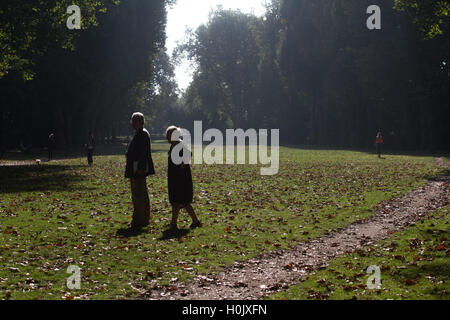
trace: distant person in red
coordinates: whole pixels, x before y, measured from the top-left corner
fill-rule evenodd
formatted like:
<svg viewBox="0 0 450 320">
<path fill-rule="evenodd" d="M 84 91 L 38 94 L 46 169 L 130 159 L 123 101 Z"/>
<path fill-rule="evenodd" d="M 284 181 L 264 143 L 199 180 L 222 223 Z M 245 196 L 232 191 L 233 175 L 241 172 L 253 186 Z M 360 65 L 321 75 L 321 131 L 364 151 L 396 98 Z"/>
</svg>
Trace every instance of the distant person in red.
<svg viewBox="0 0 450 320">
<path fill-rule="evenodd" d="M 379 131 L 376 138 L 376 143 L 375 141 L 378 157 L 379 158 L 381 158 L 381 149 L 384 142 L 381 131 L 380 133 Z"/>
</svg>

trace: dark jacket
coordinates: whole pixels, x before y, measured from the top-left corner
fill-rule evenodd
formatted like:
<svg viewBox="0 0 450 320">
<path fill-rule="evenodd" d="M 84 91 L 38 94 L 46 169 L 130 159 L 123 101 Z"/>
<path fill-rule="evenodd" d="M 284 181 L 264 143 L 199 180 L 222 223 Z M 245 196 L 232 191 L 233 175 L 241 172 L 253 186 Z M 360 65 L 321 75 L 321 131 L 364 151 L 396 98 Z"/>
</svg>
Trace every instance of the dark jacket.
<svg viewBox="0 0 450 320">
<path fill-rule="evenodd" d="M 145 176 L 147 176 L 155 174 L 154 166 L 151 154 L 151 140 L 150 135 L 146 129 L 140 129 L 136 131 L 136 132 L 131 142 L 129 143 L 126 155 L 126 163 L 125 178 L 132 178 L 136 177 L 135 172 L 138 170 L 144 171 L 146 172 Z"/>
<path fill-rule="evenodd" d="M 191 169 L 189 164 L 180 165 L 176 165 L 172 160 L 172 153 L 173 149 L 177 144 L 173 144 L 170 149 L 168 159 L 168 186 L 169 200 L 171 204 L 177 204 L 188 205 L 193 202 L 193 183 L 192 178 Z M 183 150 L 180 151 L 180 157 L 183 157 Z"/>
</svg>

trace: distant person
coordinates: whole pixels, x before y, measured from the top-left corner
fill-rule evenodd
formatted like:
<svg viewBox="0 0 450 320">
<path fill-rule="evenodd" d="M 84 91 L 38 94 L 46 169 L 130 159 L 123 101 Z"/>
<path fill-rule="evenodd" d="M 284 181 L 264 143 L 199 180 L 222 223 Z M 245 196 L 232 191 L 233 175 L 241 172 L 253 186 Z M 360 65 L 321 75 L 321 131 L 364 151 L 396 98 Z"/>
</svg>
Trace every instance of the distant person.
<svg viewBox="0 0 450 320">
<path fill-rule="evenodd" d="M 131 120 L 131 124 L 135 132 L 134 136 L 128 146 L 126 157 L 126 164 L 125 177 L 130 179 L 132 198 L 134 208 L 131 226 L 134 229 L 139 229 L 148 225 L 150 221 L 150 204 L 146 180 L 147 176 L 155 174 L 154 166 L 151 154 L 151 140 L 149 132 L 144 127 L 145 119 L 143 113 L 134 113 Z"/>
<path fill-rule="evenodd" d="M 47 144 L 48 150 L 48 159 L 50 162 L 53 158 L 53 152 L 55 137 L 54 133 L 51 133 L 48 138 L 48 146 Z"/>
<path fill-rule="evenodd" d="M 383 137 L 381 132 L 378 132 L 376 139 L 375 145 L 376 143 L 376 148 L 378 156 L 378 158 L 381 158 L 382 148 L 382 146 L 384 142 Z"/>
<path fill-rule="evenodd" d="M 19 147 L 21 152 L 26 154 L 29 153 L 29 152 L 31 149 L 30 145 L 29 147 L 25 146 L 22 140 L 21 141 Z"/>
<path fill-rule="evenodd" d="M 169 198 L 172 208 L 172 219 L 170 229 L 172 231 L 178 230 L 177 220 L 178 220 L 179 213 L 182 208 L 186 209 L 192 219 L 191 230 L 202 226 L 192 206 L 193 198 L 193 184 L 190 165 L 186 164 L 176 165 L 172 159 L 172 152 L 175 146 L 182 142 L 178 139 L 172 138 L 173 132 L 178 131 L 179 133 L 179 128 L 172 126 L 166 130 L 166 138 L 171 145 L 168 158 L 168 188 Z M 182 151 L 179 156 L 183 157 Z"/>
<path fill-rule="evenodd" d="M 88 136 L 88 140 L 86 145 L 87 155 L 87 159 L 89 166 L 92 166 L 93 164 L 93 156 L 94 148 L 95 144 L 94 135 L 91 131 Z"/>
</svg>

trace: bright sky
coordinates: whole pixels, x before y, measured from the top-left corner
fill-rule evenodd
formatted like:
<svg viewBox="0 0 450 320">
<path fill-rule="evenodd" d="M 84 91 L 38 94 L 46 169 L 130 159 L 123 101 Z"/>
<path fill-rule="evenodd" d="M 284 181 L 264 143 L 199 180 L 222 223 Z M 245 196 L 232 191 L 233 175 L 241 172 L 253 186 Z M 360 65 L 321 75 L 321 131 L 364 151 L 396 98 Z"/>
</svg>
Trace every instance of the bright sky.
<svg viewBox="0 0 450 320">
<path fill-rule="evenodd" d="M 184 38 L 186 27 L 194 30 L 199 26 L 207 22 L 210 11 L 217 8 L 219 4 L 225 9 L 238 9 L 245 13 L 252 13 L 258 16 L 262 16 L 265 10 L 264 5 L 265 0 L 178 0 L 175 6 L 168 10 L 167 35 L 167 40 L 166 45 L 168 50 L 168 54 L 171 55 L 178 42 L 182 42 Z M 188 61 L 184 61 L 176 70 L 176 78 L 180 89 L 183 90 L 187 88 L 192 79 L 193 72 Z"/>
</svg>

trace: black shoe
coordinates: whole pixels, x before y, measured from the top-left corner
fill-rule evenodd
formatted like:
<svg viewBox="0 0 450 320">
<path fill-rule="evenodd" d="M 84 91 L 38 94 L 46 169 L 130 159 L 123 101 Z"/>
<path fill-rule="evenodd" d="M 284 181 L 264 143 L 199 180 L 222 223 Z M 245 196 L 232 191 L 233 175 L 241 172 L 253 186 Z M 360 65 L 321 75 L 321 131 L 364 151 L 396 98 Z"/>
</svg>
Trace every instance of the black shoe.
<svg viewBox="0 0 450 320">
<path fill-rule="evenodd" d="M 199 220 L 198 222 L 192 223 L 190 227 L 190 229 L 195 229 L 203 226 L 201 222 Z"/>
</svg>

